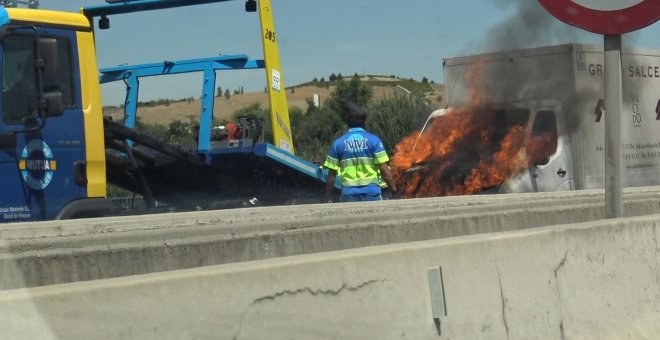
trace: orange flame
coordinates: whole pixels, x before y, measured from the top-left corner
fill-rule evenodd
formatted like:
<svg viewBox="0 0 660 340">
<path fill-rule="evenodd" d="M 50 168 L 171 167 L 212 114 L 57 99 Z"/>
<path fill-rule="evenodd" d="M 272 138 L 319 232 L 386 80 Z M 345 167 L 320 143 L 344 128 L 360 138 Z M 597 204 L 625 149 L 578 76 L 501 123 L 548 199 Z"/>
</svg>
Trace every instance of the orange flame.
<svg viewBox="0 0 660 340">
<path fill-rule="evenodd" d="M 536 164 L 545 164 L 550 155 L 556 150 L 557 136 L 547 132 L 539 136 L 526 138 L 526 127 L 522 125 L 505 126 L 494 112 L 485 108 L 483 93 L 474 85 L 484 63 L 478 63 L 466 72 L 470 86 L 470 104 L 464 107 L 451 109 L 447 115 L 433 119 L 426 128 L 423 134 L 417 131 L 406 137 L 397 145 L 391 164 L 397 187 L 402 188 L 402 196 L 406 198 L 472 194 L 499 187 L 508 177 L 523 171 Z"/>
</svg>

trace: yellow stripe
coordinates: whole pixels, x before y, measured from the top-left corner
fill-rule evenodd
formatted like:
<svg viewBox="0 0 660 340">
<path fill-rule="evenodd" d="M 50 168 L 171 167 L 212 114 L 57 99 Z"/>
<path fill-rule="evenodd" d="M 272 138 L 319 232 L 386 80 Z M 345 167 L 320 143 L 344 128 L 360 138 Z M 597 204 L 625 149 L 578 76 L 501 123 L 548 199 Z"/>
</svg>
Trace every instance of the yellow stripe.
<svg viewBox="0 0 660 340">
<path fill-rule="evenodd" d="M 86 165 L 88 183 L 87 188 L 88 197 L 106 197 L 107 188 L 106 183 L 106 175 L 105 152 L 103 133 L 103 126 L 101 92 L 99 83 L 93 35 L 91 32 L 76 32 L 79 55 L 82 99 L 82 105 L 84 120 L 86 155 L 87 167 Z"/>
<path fill-rule="evenodd" d="M 19 163 L 19 169 L 21 170 L 25 170 L 26 168 L 26 161 L 24 160 L 20 160 Z"/>
<path fill-rule="evenodd" d="M 55 11 L 18 8 L 8 8 L 7 12 L 11 21 L 16 21 L 57 25 L 64 25 L 85 28 L 90 28 L 89 22 L 84 15 L 76 13 Z"/>
<path fill-rule="evenodd" d="M 264 55 L 271 112 L 271 116 L 274 145 L 290 152 L 294 154 L 294 149 L 290 125 L 288 109 L 283 78 L 281 69 L 277 42 L 278 37 L 275 31 L 271 4 L 269 0 L 259 0 L 259 13 L 261 26 Z M 280 81 L 274 81 L 276 79 Z"/>
</svg>

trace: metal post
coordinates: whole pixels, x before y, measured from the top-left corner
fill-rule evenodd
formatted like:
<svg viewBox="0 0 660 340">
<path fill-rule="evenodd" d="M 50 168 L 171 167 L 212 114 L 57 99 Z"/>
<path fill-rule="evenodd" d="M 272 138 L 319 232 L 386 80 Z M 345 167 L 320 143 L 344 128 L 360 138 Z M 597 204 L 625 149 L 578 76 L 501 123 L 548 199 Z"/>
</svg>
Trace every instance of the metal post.
<svg viewBox="0 0 660 340">
<path fill-rule="evenodd" d="M 206 150 L 210 149 L 211 134 L 213 122 L 214 101 L 216 86 L 216 75 L 214 69 L 207 69 L 204 71 L 203 88 L 201 103 L 202 104 L 200 119 L 200 127 L 198 139 L 198 150 Z"/>
<path fill-rule="evenodd" d="M 605 35 L 604 40 L 604 48 L 605 54 L 604 58 L 605 78 L 605 198 L 606 218 L 617 218 L 623 216 L 622 190 L 621 174 L 622 170 L 621 148 L 622 142 L 622 126 L 621 122 L 622 92 L 621 39 L 621 35 Z"/>
</svg>

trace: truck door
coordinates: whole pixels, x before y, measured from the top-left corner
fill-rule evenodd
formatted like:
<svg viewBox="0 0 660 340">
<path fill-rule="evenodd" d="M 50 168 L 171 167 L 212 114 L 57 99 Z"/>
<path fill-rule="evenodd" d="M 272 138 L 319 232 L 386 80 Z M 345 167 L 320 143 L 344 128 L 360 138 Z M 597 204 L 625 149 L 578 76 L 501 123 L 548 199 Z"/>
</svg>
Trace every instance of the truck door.
<svg viewBox="0 0 660 340">
<path fill-rule="evenodd" d="M 75 180 L 74 170 L 85 161 L 83 119 L 81 106 L 78 64 L 78 59 L 75 53 L 76 47 L 75 32 L 67 30 L 24 27 L 4 28 L 0 35 L 0 51 L 3 57 L 0 61 L 2 84 L 2 94 L 0 98 L 0 185 L 2 192 L 0 199 L 0 222 L 53 219 L 65 204 L 86 195 L 85 182 Z M 63 111 L 56 116 L 42 117 L 38 114 L 38 93 L 40 89 L 49 94 L 56 94 L 61 100 Z M 47 51 L 51 59 L 45 60 L 47 67 L 55 67 L 57 72 L 52 72 L 47 79 L 38 76 L 35 66 L 37 51 L 37 31 L 40 39 L 49 39 L 51 49 Z M 40 77 L 42 86 L 38 86 Z"/>
<path fill-rule="evenodd" d="M 574 177 L 572 165 L 572 158 L 568 139 L 559 110 L 548 108 L 543 108 L 535 112 L 533 118 L 534 119 L 526 147 L 528 160 L 530 164 L 530 171 L 532 175 L 533 186 L 540 192 L 561 191 L 574 190 Z"/>
</svg>

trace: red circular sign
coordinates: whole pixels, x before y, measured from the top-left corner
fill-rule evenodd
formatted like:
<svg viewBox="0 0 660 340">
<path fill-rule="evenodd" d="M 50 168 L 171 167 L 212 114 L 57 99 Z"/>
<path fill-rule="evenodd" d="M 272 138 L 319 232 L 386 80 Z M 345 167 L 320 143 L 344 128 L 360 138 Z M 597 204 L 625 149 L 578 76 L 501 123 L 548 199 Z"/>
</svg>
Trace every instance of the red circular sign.
<svg viewBox="0 0 660 340">
<path fill-rule="evenodd" d="M 537 0 L 547 11 L 560 20 L 568 24 L 596 33 L 608 35 L 620 34 L 630 32 L 647 26 L 660 19 L 660 0 L 644 0 L 632 5 L 630 0 L 610 0 L 605 4 L 617 9 L 610 10 L 585 7 L 591 5 L 582 5 L 574 0 Z M 593 7 L 605 6 L 603 5 L 594 5 Z M 580 3 L 585 3 L 589 1 L 584 0 Z M 591 0 L 592 3 L 596 0 Z"/>
</svg>

